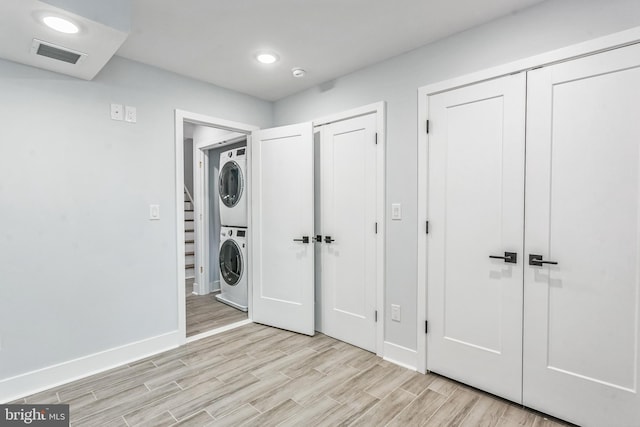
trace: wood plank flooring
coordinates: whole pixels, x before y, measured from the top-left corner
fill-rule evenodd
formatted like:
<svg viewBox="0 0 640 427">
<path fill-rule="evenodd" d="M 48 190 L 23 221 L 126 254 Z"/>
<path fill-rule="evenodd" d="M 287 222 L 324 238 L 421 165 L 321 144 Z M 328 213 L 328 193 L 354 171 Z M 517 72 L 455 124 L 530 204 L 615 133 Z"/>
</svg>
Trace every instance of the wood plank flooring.
<svg viewBox="0 0 640 427">
<path fill-rule="evenodd" d="M 214 336 L 193 342 L 179 348 L 30 396 L 19 402 L 40 403 L 69 403 L 72 426 L 348 426 L 514 426 L 549 427 L 563 424 L 434 374 L 422 375 L 386 362 L 373 354 L 321 334 L 310 337 L 256 324 L 250 324 Z"/>
<path fill-rule="evenodd" d="M 188 279 L 186 283 L 186 336 L 190 337 L 220 327 L 244 320 L 248 318 L 247 313 L 236 309 L 220 302 L 215 298 L 215 294 L 199 295 L 193 295 L 193 279 Z"/>
</svg>

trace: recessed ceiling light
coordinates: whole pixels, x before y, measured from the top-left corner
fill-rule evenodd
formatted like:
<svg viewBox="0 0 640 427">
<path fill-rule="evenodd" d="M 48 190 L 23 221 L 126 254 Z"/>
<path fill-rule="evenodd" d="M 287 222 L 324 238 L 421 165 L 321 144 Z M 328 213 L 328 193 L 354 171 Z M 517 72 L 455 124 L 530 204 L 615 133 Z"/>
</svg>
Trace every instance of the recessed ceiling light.
<svg viewBox="0 0 640 427">
<path fill-rule="evenodd" d="M 43 22 L 49 27 L 57 31 L 68 34 L 75 34 L 79 32 L 79 27 L 75 24 L 68 20 L 63 18 L 52 16 L 47 16 L 43 18 Z"/>
<path fill-rule="evenodd" d="M 297 67 L 292 69 L 292 75 L 297 78 L 301 78 L 305 76 L 306 72 L 304 69 Z"/>
<path fill-rule="evenodd" d="M 270 64 L 274 63 L 278 61 L 278 56 L 272 53 L 268 53 L 264 52 L 256 55 L 256 59 L 260 62 L 264 64 Z"/>
</svg>

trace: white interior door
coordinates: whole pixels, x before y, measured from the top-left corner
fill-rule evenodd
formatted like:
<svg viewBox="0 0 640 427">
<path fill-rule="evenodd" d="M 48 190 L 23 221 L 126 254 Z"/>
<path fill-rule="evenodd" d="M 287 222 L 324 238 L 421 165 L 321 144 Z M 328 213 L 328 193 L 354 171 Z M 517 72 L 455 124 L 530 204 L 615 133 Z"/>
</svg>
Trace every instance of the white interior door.
<svg viewBox="0 0 640 427">
<path fill-rule="evenodd" d="M 521 73 L 430 96 L 428 101 L 430 122 L 429 147 L 428 204 L 429 231 L 427 251 L 428 303 L 427 369 L 475 386 L 517 402 L 521 401 L 522 341 L 522 293 L 523 251 L 525 102 L 526 76 Z M 495 259 L 490 256 L 507 257 L 508 253 L 516 254 L 516 262 L 506 262 L 515 259 Z"/>
<path fill-rule="evenodd" d="M 320 192 L 320 227 L 317 231 L 323 238 L 320 251 L 320 304 L 318 330 L 327 335 L 371 351 L 376 352 L 376 247 L 378 236 L 376 232 L 377 174 L 376 114 L 367 115 L 321 126 L 320 153 L 321 171 L 317 188 Z"/>
<path fill-rule="evenodd" d="M 251 183 L 252 187 L 252 222 L 250 227 L 252 259 L 253 307 L 252 319 L 256 322 L 310 335 L 314 335 L 314 247 L 312 238 L 314 229 L 314 160 L 312 123 L 304 123 L 284 127 L 255 131 L 251 139 L 252 153 Z"/>
<path fill-rule="evenodd" d="M 640 126 L 638 102 L 640 98 L 640 45 L 635 45 L 529 72 L 527 142 L 526 232 L 525 237 L 527 258 L 533 253 L 558 265 L 525 266 L 524 361 L 524 404 L 584 426 L 640 426 L 639 366 L 640 314 Z"/>
</svg>

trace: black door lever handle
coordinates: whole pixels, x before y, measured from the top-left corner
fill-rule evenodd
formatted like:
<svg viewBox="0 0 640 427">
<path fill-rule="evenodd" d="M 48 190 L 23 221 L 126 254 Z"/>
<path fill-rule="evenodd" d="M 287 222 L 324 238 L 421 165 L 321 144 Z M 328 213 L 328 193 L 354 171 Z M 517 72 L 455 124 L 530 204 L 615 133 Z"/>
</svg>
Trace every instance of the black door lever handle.
<svg viewBox="0 0 640 427">
<path fill-rule="evenodd" d="M 517 262 L 517 253 L 513 252 L 504 252 L 504 256 L 500 256 L 490 255 L 489 258 L 496 259 L 503 259 L 505 263 L 512 263 L 516 264 Z"/>
<path fill-rule="evenodd" d="M 332 236 L 325 236 L 325 243 L 331 243 L 335 241 L 335 240 L 330 237 Z"/>
<path fill-rule="evenodd" d="M 304 236 L 300 239 L 293 239 L 294 242 L 301 242 L 307 244 L 309 243 L 309 238 L 308 236 Z"/>
<path fill-rule="evenodd" d="M 529 256 L 529 265 L 534 266 L 542 266 L 545 264 L 556 265 L 559 263 L 554 261 L 549 261 L 543 260 L 543 255 L 531 254 Z"/>
</svg>

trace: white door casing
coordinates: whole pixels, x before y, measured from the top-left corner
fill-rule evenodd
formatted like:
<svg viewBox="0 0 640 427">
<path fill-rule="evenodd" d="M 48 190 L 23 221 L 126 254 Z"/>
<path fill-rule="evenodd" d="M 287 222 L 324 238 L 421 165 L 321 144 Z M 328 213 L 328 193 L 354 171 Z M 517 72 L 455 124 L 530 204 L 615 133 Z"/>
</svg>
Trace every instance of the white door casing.
<svg viewBox="0 0 640 427">
<path fill-rule="evenodd" d="M 640 123 L 637 103 L 640 96 L 640 45 L 635 45 L 529 72 L 527 140 L 526 231 L 525 236 L 526 254 L 536 254 L 558 265 L 525 266 L 524 355 L 524 404 L 585 426 L 630 426 L 640 424 L 639 365 L 638 344 L 640 340 Z"/>
<path fill-rule="evenodd" d="M 309 335 L 314 335 L 314 245 L 312 240 L 314 229 L 314 168 L 313 131 L 311 122 L 283 127 L 254 131 L 251 138 L 252 154 L 251 180 L 252 192 L 252 219 L 250 224 L 253 280 L 253 321 Z M 308 243 L 293 240 L 302 240 L 305 235 Z"/>
<path fill-rule="evenodd" d="M 429 233 L 427 239 L 427 259 L 429 331 L 427 338 L 427 369 L 464 382 L 517 402 L 521 401 L 522 341 L 522 296 L 524 189 L 524 152 L 526 75 L 520 73 L 433 95 L 428 97 L 430 120 L 433 124 L 429 137 L 428 200 Z M 517 253 L 517 262 L 512 264 L 489 256 L 505 256 L 505 252 Z"/>
<path fill-rule="evenodd" d="M 320 248 L 320 295 L 321 299 L 318 330 L 327 335 L 376 353 L 376 326 L 377 242 L 380 235 L 376 232 L 378 196 L 377 191 L 377 157 L 380 146 L 376 144 L 376 113 L 331 123 L 321 127 L 320 148 L 320 178 L 316 186 L 320 193 L 320 228 L 315 231 L 324 239 L 316 243 Z"/>
</svg>

